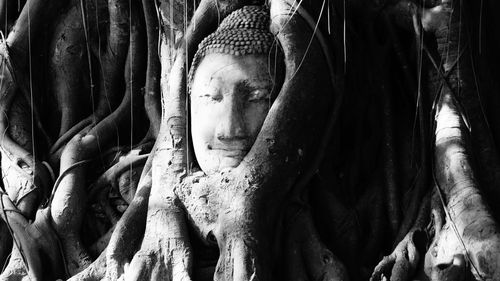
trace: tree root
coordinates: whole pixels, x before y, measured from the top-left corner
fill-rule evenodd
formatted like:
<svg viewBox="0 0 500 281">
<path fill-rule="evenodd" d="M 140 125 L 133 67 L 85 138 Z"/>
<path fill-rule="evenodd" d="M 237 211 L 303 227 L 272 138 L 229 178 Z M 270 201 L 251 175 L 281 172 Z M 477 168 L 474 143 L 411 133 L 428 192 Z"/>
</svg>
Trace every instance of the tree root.
<svg viewBox="0 0 500 281">
<path fill-rule="evenodd" d="M 55 36 L 50 47 L 50 65 L 52 90 L 57 100 L 57 104 L 61 115 L 60 120 L 59 136 L 67 134 L 69 129 L 73 127 L 77 121 L 84 117 L 87 112 L 91 107 L 90 100 L 88 97 L 88 72 L 85 68 L 86 60 L 84 27 L 81 16 L 79 4 L 75 2 L 59 21 L 55 31 Z M 62 141 L 69 137 L 60 137 L 52 147 L 60 147 Z M 91 123 L 87 122 L 85 126 L 80 126 L 79 131 Z"/>
<path fill-rule="evenodd" d="M 69 172 L 61 182 L 59 190 L 55 193 L 54 200 L 51 205 L 51 214 L 54 219 L 57 232 L 64 237 L 63 242 L 65 248 L 74 248 L 64 252 L 73 255 L 72 257 L 66 257 L 76 263 L 78 267 L 70 268 L 70 274 L 77 273 L 90 265 L 88 255 L 81 245 L 78 232 L 81 226 L 82 218 L 82 214 L 81 210 L 85 207 L 86 195 L 84 184 L 85 170 L 80 168 Z M 94 127 L 85 129 L 84 131 L 77 135 L 66 145 L 61 157 L 61 171 L 65 171 L 69 167 L 75 163 L 93 157 L 104 144 L 108 145 L 113 142 L 112 139 L 117 133 L 116 127 L 123 126 L 126 122 L 131 104 L 132 96 L 137 96 L 139 92 L 139 88 L 141 83 L 139 74 L 133 81 L 129 81 L 125 97 L 118 109 Z M 141 41 L 138 38 L 137 28 L 132 34 L 131 48 L 131 52 L 135 52 L 139 50 Z M 135 60 L 134 64 L 137 68 L 132 71 L 140 71 L 142 64 L 138 60 L 139 56 L 129 56 Z M 125 76 L 131 75 L 127 70 Z M 135 104 L 135 108 L 139 107 Z"/>
<path fill-rule="evenodd" d="M 475 73 L 470 33 L 465 31 L 471 27 L 469 20 L 464 14 L 470 7 L 470 3 L 457 0 L 453 0 L 438 6 L 426 14 L 436 37 L 437 45 L 437 50 L 442 59 L 442 72 L 445 76 L 441 75 L 441 81 L 446 91 L 450 90 L 457 99 L 456 104 L 460 110 L 460 114 L 464 116 L 470 130 L 470 136 L 472 145 L 468 147 L 474 155 L 477 168 L 475 172 L 482 192 L 486 195 L 483 199 L 489 204 L 493 216 L 500 217 L 500 210 L 499 205 L 489 201 L 489 198 L 499 198 L 500 190 L 497 186 L 500 181 L 500 157 L 492 136 L 492 132 L 486 119 L 481 96 L 487 94 L 479 92 Z"/>
<path fill-rule="evenodd" d="M 396 281 L 414 280 L 412 279 L 418 270 L 418 266 L 421 262 L 421 256 L 425 250 L 427 242 L 427 236 L 424 229 L 427 218 L 429 215 L 430 199 L 427 195 L 424 200 L 424 206 L 421 208 L 415 223 L 412 229 L 407 234 L 401 242 L 399 242 L 393 252 L 389 255 L 384 257 L 375 268 L 369 281 L 389 280 Z"/>
<path fill-rule="evenodd" d="M 10 198 L 26 218 L 30 219 L 34 219 L 37 208 L 42 198 L 50 192 L 50 187 L 54 180 L 48 164 L 46 165 L 39 160 L 35 161 L 32 156 L 36 154 L 33 149 L 37 150 L 40 146 L 34 142 L 33 133 L 28 125 L 30 122 L 29 115 L 28 102 L 21 96 L 16 96 L 9 110 L 9 129 L 6 133 L 10 136 L 17 146 L 29 153 L 24 158 L 27 162 L 20 159 L 13 159 L 14 155 L 10 155 L 8 151 L 4 149 L 1 150 L 2 157 L 1 159 L 2 175 L 4 187 Z"/>
<path fill-rule="evenodd" d="M 26 0 L 19 1 L 15 0 L 2 0 L 0 3 L 0 29 L 4 34 L 8 34 L 9 30 L 10 30 L 17 19 L 20 13 L 21 9 L 25 4 Z"/>
<path fill-rule="evenodd" d="M 110 189 L 121 190 L 118 186 L 118 177 L 124 173 L 128 169 L 132 169 L 138 166 L 143 166 L 147 160 L 150 154 L 138 155 L 140 156 L 132 155 L 127 155 L 117 163 L 107 170 L 104 174 L 100 176 L 90 188 L 88 192 L 88 198 L 98 198 L 101 200 L 107 200 L 106 196 L 105 196 Z M 129 198 L 129 196 L 122 194 L 123 198 Z M 132 199 L 135 192 L 131 190 Z"/>
<path fill-rule="evenodd" d="M 9 274 L 17 275 L 24 270 L 31 280 L 54 280 L 58 278 L 62 278 L 66 275 L 65 268 L 60 266 L 64 264 L 62 254 L 62 250 L 59 246 L 60 244 L 57 235 L 51 225 L 50 215 L 46 209 L 38 211 L 35 221 L 30 224 L 12 203 L 6 194 L 2 194 L 2 204 L 1 217 L 8 225 L 14 238 L 15 243 L 14 252 L 9 263 Z M 19 255 L 15 254 L 17 248 Z M 21 256 L 21 263 L 18 261 Z"/>
<path fill-rule="evenodd" d="M 106 262 L 106 250 L 104 250 L 94 262 L 84 270 L 68 279 L 68 281 L 98 281 L 103 279 L 105 274 L 107 265 Z M 118 280 L 116 279 L 110 279 L 113 280 Z"/>
<path fill-rule="evenodd" d="M 22 127 L 30 128 L 30 121 L 25 113 L 21 116 L 16 116 L 17 112 L 11 110 L 23 102 L 30 105 L 38 129 L 46 136 L 40 122 L 40 116 L 35 106 L 29 98 L 30 93 L 27 88 L 29 80 L 26 76 L 28 65 L 27 58 L 31 55 L 28 51 L 31 36 L 38 31 L 47 19 L 53 17 L 67 1 L 52 1 L 48 2 L 36 0 L 29 0 L 22 10 L 14 27 L 6 39 L 2 38 L 0 54 L 2 58 L 2 76 L 0 106 L 0 131 L 4 132 L 1 137 L 2 159 L 2 168 L 4 175 L 8 176 L 11 182 L 18 181 L 18 185 L 8 187 L 11 196 L 25 217 L 33 219 L 43 193 L 48 191 L 51 183 L 50 174 L 46 166 L 33 158 L 39 145 L 32 142 L 31 138 L 35 138 Z M 12 128 L 17 129 L 16 136 L 12 135 L 13 131 L 9 127 L 9 122 L 13 122 Z M 33 29 L 29 29 L 28 25 L 33 25 Z M 31 192 L 37 188 L 41 188 L 36 192 Z M 4 174 L 7 169 L 10 175 Z M 22 178 L 19 182 L 16 177 Z M 13 170 L 14 174 L 10 174 Z"/>
<path fill-rule="evenodd" d="M 140 247 L 146 224 L 146 215 L 148 211 L 148 205 L 150 194 L 152 181 L 151 172 L 151 166 L 152 156 L 150 156 L 146 164 L 138 186 L 137 192 L 129 206 L 116 226 L 106 250 L 106 267 L 105 276 L 111 280 L 116 280 L 123 275 L 125 265 L 131 261 L 134 254 Z M 95 267 L 95 261 L 92 266 Z"/>
<path fill-rule="evenodd" d="M 69 275 L 79 272 L 90 264 L 90 259 L 79 238 L 79 231 L 81 224 L 84 206 L 86 201 L 85 190 L 82 185 L 86 184 L 84 179 L 85 171 L 82 167 L 72 167 L 77 163 L 92 157 L 100 148 L 100 144 L 109 143 L 118 130 L 112 130 L 116 126 L 125 125 L 130 108 L 137 110 L 141 107 L 143 103 L 134 103 L 133 107 L 131 103 L 132 96 L 140 94 L 141 80 L 141 57 L 134 53 L 142 53 L 137 16 L 133 16 L 133 26 L 130 51 L 135 54 L 129 57 L 134 59 L 134 73 L 126 71 L 125 76 L 128 82 L 125 97 L 118 109 L 94 127 L 88 126 L 77 134 L 64 148 L 61 159 L 61 174 L 60 187 L 54 193 L 54 198 L 49 208 L 39 212 L 35 224 L 40 220 L 51 223 L 58 234 L 62 239 L 62 249 L 55 255 L 50 256 L 59 257 L 63 252 L 67 261 Z M 38 238 L 39 242 L 29 247 L 22 245 L 21 250 L 29 248 L 27 259 L 28 269 L 27 273 L 33 281 L 47 273 L 40 268 L 42 253 L 31 249 L 38 247 L 44 248 L 45 243 Z M 20 227 L 13 229 L 15 237 L 20 235 L 22 243 L 27 244 L 32 233 L 25 234 Z M 41 261 L 50 263 L 52 267 L 44 269 L 56 273 L 52 266 L 58 266 L 60 270 L 62 262 L 51 260 Z M 47 240 L 51 235 L 43 233 Z M 26 224 L 20 216 L 19 222 Z M 126 67 L 132 62 L 127 61 Z M 25 240 L 23 235 L 28 235 Z M 48 243 L 52 246 L 56 243 Z M 42 280 L 48 280 L 44 276 Z M 41 216 L 40 212 L 46 215 Z M 56 278 L 48 278 L 52 280 Z"/>
<path fill-rule="evenodd" d="M 293 215 L 287 223 L 290 228 L 285 230 L 287 233 L 286 245 L 284 246 L 285 252 L 285 271 L 287 275 L 286 280 L 330 280 L 334 281 L 349 280 L 345 267 L 321 241 L 314 227 L 311 216 L 307 207 L 302 207 L 294 208 L 292 204 L 288 211 Z"/>
<path fill-rule="evenodd" d="M 23 258 L 20 253 L 19 249 L 15 245 L 12 249 L 12 252 L 7 265 L 4 269 L 0 276 L 0 280 L 5 281 L 16 280 L 20 280 L 18 281 L 29 279 L 25 264 Z"/>
<path fill-rule="evenodd" d="M 478 185 L 475 179 L 468 150 L 470 146 L 467 130 L 455 98 L 449 88 L 445 87 L 442 91 L 436 114 L 436 148 L 435 152 L 436 170 L 436 178 L 439 189 L 437 191 L 442 198 L 441 202 L 447 212 L 446 222 L 435 238 L 426 256 L 425 271 L 430 278 L 452 278 L 465 270 L 466 264 L 470 264 L 472 273 L 477 280 L 494 280 L 500 278 L 500 239 L 498 226 L 478 189 Z"/>
<path fill-rule="evenodd" d="M 160 82 L 159 84 L 161 66 L 157 51 L 159 25 L 155 7 L 152 1 L 144 0 L 142 1 L 147 33 L 147 66 L 146 81 L 144 93 L 144 99 L 145 107 L 150 123 L 150 130 L 154 138 L 156 138 L 160 129 L 161 115 L 160 86 Z"/>
<path fill-rule="evenodd" d="M 35 0 L 28 0 L 21 13 L 13 29 L 5 40 L 2 39 L 2 43 L 1 54 L 3 67 L 2 70 L 2 84 L 0 104 L 0 131 L 6 132 L 8 125 L 8 111 L 18 91 L 26 96 L 30 96 L 25 86 L 30 83 L 24 73 L 28 73 L 28 49 L 31 33 L 36 34 L 43 25 L 43 22 L 57 14 L 60 8 L 65 5 L 68 1 L 51 1 L 47 4 L 45 1 Z M 7 156 L 14 161 L 26 166 L 32 173 L 36 173 L 35 163 L 31 154 L 17 143 L 7 134 L 2 134 L 1 145 Z M 32 105 L 32 109 L 35 115 L 40 117 L 34 105 Z M 37 117 L 37 126 L 43 131 Z M 30 30 L 29 26 L 34 26 Z"/>
<path fill-rule="evenodd" d="M 426 255 L 425 272 L 431 280 L 461 280 L 471 273 L 476 280 L 495 280 L 500 278 L 500 242 L 499 229 L 492 210 L 487 204 L 487 197 L 499 191 L 491 189 L 491 184 L 498 176 L 498 157 L 483 116 L 479 99 L 474 85 L 468 40 L 462 38 L 466 22 L 462 18 L 462 11 L 465 7 L 463 1 L 449 1 L 433 9 L 422 22 L 423 28 L 435 32 L 437 43 L 437 51 L 443 59 L 444 75 L 440 66 L 435 66 L 442 80 L 435 82 L 435 88 L 439 89 L 435 120 L 435 175 L 437 186 L 436 192 L 446 214 L 446 220 L 441 229 L 436 229 L 437 234 Z M 476 152 L 480 170 L 474 170 L 472 152 Z M 484 196 L 480 188 L 482 188 L 488 196 Z M 480 175 L 476 179 L 476 172 Z M 475 129 L 470 131 L 470 126 Z M 462 54 L 457 50 L 463 50 Z M 474 150 L 479 147 L 479 151 Z"/>
<path fill-rule="evenodd" d="M 165 276 L 172 276 L 173 280 L 186 281 L 191 280 L 189 276 L 191 271 L 192 257 L 189 245 L 186 245 L 186 239 L 183 235 L 178 238 L 173 238 L 165 237 L 159 238 L 146 236 L 140 249 L 135 255 L 128 269 L 123 273 L 127 276 L 127 280 L 137 281 L 140 280 L 165 280 Z"/>
<path fill-rule="evenodd" d="M 390 256 L 385 256 L 381 262 L 376 267 L 370 279 L 371 281 L 378 280 L 389 280 L 393 281 L 404 280 L 410 280 L 415 272 L 420 261 L 420 257 L 419 248 L 421 252 L 424 241 L 422 241 L 422 236 L 425 237 L 425 234 L 420 230 L 414 230 L 409 232 L 401 242 L 397 246 Z"/>
<path fill-rule="evenodd" d="M 115 229 L 115 225 L 114 226 L 110 228 L 107 232 L 94 243 L 89 247 L 89 252 L 92 257 L 100 256 L 100 254 L 104 252 L 108 244 Z M 117 222 L 114 223 L 116 224 Z"/>
<path fill-rule="evenodd" d="M 5 222 L 4 221 L 0 221 L 0 264 L 4 266 L 7 262 L 10 256 L 13 249 L 13 243 L 12 238 L 9 232 L 9 230 Z"/>
<path fill-rule="evenodd" d="M 58 155 L 62 152 L 64 145 L 77 134 L 82 132 L 78 128 L 83 128 L 87 124 L 97 125 L 114 111 L 120 102 L 126 99 L 127 95 L 121 98 L 122 80 L 124 70 L 127 75 L 128 69 L 126 66 L 127 57 L 127 50 L 131 40 L 138 40 L 129 38 L 129 35 L 137 31 L 128 30 L 130 25 L 129 20 L 130 17 L 137 17 L 136 13 L 133 15 L 129 15 L 128 1 L 120 0 L 108 0 L 109 21 L 107 35 L 107 44 L 105 48 L 92 44 L 92 50 L 86 50 L 90 68 L 92 66 L 90 57 L 91 52 L 99 58 L 100 66 L 99 68 L 101 75 L 99 83 L 99 90 L 98 97 L 96 101 L 95 109 L 91 115 L 85 118 L 66 131 L 62 130 L 59 138 L 50 150 L 50 153 Z M 73 108 L 67 102 L 60 105 L 62 107 Z M 134 49 L 134 55 L 138 55 L 144 53 Z M 132 24 L 138 29 L 138 19 Z M 91 85 L 91 95 L 93 95 L 93 89 L 94 85 Z M 62 92 L 59 96 L 64 96 L 67 92 Z M 93 69 L 89 69 L 91 76 Z M 106 50 L 102 54 L 101 50 Z"/>
</svg>

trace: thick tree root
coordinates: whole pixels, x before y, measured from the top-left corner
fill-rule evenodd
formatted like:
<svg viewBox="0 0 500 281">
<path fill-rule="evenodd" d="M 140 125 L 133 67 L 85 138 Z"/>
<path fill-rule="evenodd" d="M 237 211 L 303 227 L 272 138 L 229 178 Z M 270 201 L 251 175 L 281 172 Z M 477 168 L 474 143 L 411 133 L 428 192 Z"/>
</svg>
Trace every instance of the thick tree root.
<svg viewBox="0 0 500 281">
<path fill-rule="evenodd" d="M 106 250 L 104 250 L 98 258 L 89 266 L 84 270 L 68 279 L 68 281 L 98 281 L 103 279 L 106 271 Z M 116 279 L 108 279 L 111 280 L 118 280 Z"/>
<path fill-rule="evenodd" d="M 25 264 L 23 258 L 20 253 L 19 249 L 15 245 L 12 250 L 11 256 L 6 267 L 0 275 L 0 280 L 4 281 L 17 280 L 24 280 L 29 279 Z"/>
<path fill-rule="evenodd" d="M 437 191 L 446 214 L 446 221 L 435 237 L 426 255 L 425 271 L 431 280 L 453 280 L 466 277 L 464 272 L 469 272 L 478 280 L 500 280 L 500 230 L 484 195 L 496 194 L 497 190 L 492 190 L 491 182 L 498 178 L 498 157 L 481 110 L 480 100 L 475 88 L 467 36 L 465 30 L 467 21 L 461 18 L 467 3 L 460 1 L 448 1 L 435 8 L 423 18 L 422 26 L 436 33 L 437 50 L 443 59 L 443 69 L 446 75 L 440 74 L 441 82 L 433 88 L 439 89 L 435 121 L 435 176 L 438 187 Z M 479 169 L 473 170 L 473 152 L 477 157 Z"/>
<path fill-rule="evenodd" d="M 150 132 L 155 139 L 158 135 L 161 123 L 161 112 L 160 89 L 160 82 L 159 84 L 161 66 L 157 51 L 158 41 L 159 43 L 158 33 L 159 27 L 158 18 L 156 14 L 156 8 L 153 2 L 146 0 L 142 1 L 147 33 L 147 68 L 144 98 L 146 112 L 150 121 Z"/>
<path fill-rule="evenodd" d="M 100 200 L 107 200 L 106 196 L 110 189 L 120 190 L 119 183 L 119 178 L 122 174 L 128 170 L 137 169 L 135 168 L 143 166 L 150 154 L 144 154 L 142 155 L 127 155 L 117 163 L 107 170 L 104 174 L 100 176 L 90 188 L 89 193 L 89 198 L 97 198 Z M 135 185 L 133 184 L 129 186 L 128 190 L 123 190 L 122 198 L 128 198 L 132 197 L 135 193 Z"/>
<path fill-rule="evenodd" d="M 139 250 L 144 233 L 146 224 L 146 217 L 151 188 L 151 162 L 152 156 L 150 156 L 143 171 L 137 192 L 129 206 L 116 226 L 106 250 L 106 269 L 103 276 L 110 280 L 116 280 L 123 275 L 125 268 L 125 264 L 129 264 L 135 253 Z M 95 261 L 91 267 L 99 267 Z"/>
<path fill-rule="evenodd" d="M 417 269 L 417 267 L 420 261 L 421 252 L 425 244 L 425 233 L 421 230 L 412 230 L 407 235 L 397 246 L 389 256 L 385 256 L 381 262 L 376 266 L 370 279 L 371 281 L 378 280 L 389 280 L 394 281 L 411 280 Z"/>
<path fill-rule="evenodd" d="M 500 276 L 500 230 L 479 190 L 472 168 L 469 153 L 470 145 L 465 124 L 459 109 L 450 89 L 444 88 L 436 116 L 436 177 L 438 185 L 447 213 L 446 222 L 426 254 L 426 262 L 425 269 L 428 276 L 434 280 L 442 280 L 443 275 L 449 279 L 463 272 L 467 264 L 470 264 L 470 270 L 477 280 L 498 280 Z"/>
<path fill-rule="evenodd" d="M 6 194 L 2 194 L 2 206 L 1 215 L 3 220 L 6 221 L 12 232 L 15 244 L 14 251 L 6 271 L 3 276 L 10 279 L 10 274 L 17 276 L 24 271 L 28 275 L 30 280 L 54 280 L 58 278 L 62 278 L 66 275 L 65 266 L 62 255 L 63 250 L 60 246 L 58 237 L 51 224 L 50 215 L 46 209 L 38 211 L 35 221 L 31 223 L 26 220 L 8 198 Z M 21 258 L 21 263 L 18 259 Z"/>
<path fill-rule="evenodd" d="M 116 67 L 122 75 L 125 66 L 134 65 L 133 71 L 125 71 L 125 77 L 127 81 L 127 91 L 121 104 L 115 112 L 93 127 L 89 126 L 78 132 L 64 148 L 61 158 L 61 177 L 54 193 L 54 200 L 50 202 L 50 208 L 44 210 L 44 216 L 38 215 L 35 225 L 39 219 L 51 224 L 61 238 L 62 248 L 58 254 L 50 256 L 57 257 L 64 253 L 70 276 L 90 265 L 90 259 L 80 240 L 79 235 L 86 195 L 85 171 L 79 163 L 95 156 L 101 147 L 105 148 L 115 136 L 121 126 L 128 125 L 127 118 L 131 108 L 137 110 L 143 103 L 134 103 L 133 107 L 131 103 L 132 96 L 140 94 L 140 88 L 143 82 L 139 73 L 143 72 L 140 54 L 144 53 L 141 48 L 140 25 L 136 15 L 133 15 L 130 49 L 134 54 L 129 57 L 135 60 L 126 64 L 116 66 L 112 63 L 107 63 L 107 67 Z M 120 54 L 121 45 L 125 44 L 125 50 L 129 44 L 128 39 L 129 31 L 128 16 L 123 16 L 124 12 L 131 10 L 126 4 L 114 5 L 114 1 L 110 1 L 110 18 L 118 17 L 116 22 L 112 21 L 109 44 L 114 44 L 110 50 L 115 56 Z M 33 281 L 47 273 L 39 267 L 42 252 L 33 250 L 36 246 L 30 246 L 27 273 Z M 14 235 L 28 241 L 31 234 L 23 234 L 22 229 L 14 229 Z M 114 82 L 107 86 L 115 90 L 121 88 L 116 85 L 120 79 L 110 77 Z M 51 263 L 50 269 L 54 266 L 62 267 L 63 262 L 45 260 Z M 126 28 L 125 39 L 114 31 Z M 40 240 L 41 246 L 36 243 L 37 247 L 43 247 L 44 243 Z M 24 239 L 22 235 L 27 235 L 28 238 Z M 122 59 L 125 63 L 125 54 Z M 51 272 L 58 273 L 57 269 Z M 22 246 L 21 251 L 27 247 Z M 48 280 L 44 276 L 42 280 Z M 47 239 L 51 236 L 47 234 Z M 58 243 L 49 243 L 53 245 Z"/>
<path fill-rule="evenodd" d="M 374 269 L 370 281 L 388 280 L 395 281 L 413 280 L 417 272 L 422 271 L 418 267 L 422 262 L 421 256 L 424 254 L 428 238 L 425 230 L 430 212 L 430 193 L 422 201 L 421 208 L 412 228 L 407 234 L 402 241 L 399 242 L 391 254 L 383 258 Z"/>
<path fill-rule="evenodd" d="M 4 265 L 8 263 L 7 262 L 10 256 L 13 249 L 13 242 L 8 228 L 4 221 L 0 221 L 0 264 Z"/>
<path fill-rule="evenodd" d="M 31 38 L 35 38 L 34 34 L 43 26 L 43 22 L 52 17 L 59 12 L 59 9 L 65 5 L 68 1 L 49 1 L 49 4 L 39 0 L 28 0 L 26 5 L 24 6 L 14 27 L 5 41 L 2 37 L 0 53 L 2 60 L 2 81 L 0 91 L 0 131 L 4 132 L 8 132 L 9 120 L 9 111 L 13 102 L 29 96 L 29 92 L 26 86 L 30 84 L 26 73 L 29 73 L 28 68 L 28 58 L 31 54 L 28 53 L 29 45 Z M 10 134 L 3 133 L 0 142 L 2 150 L 3 159 L 10 159 L 13 165 L 17 165 L 24 174 L 29 177 L 35 175 L 41 176 L 46 175 L 45 166 L 37 162 L 33 158 L 35 151 L 30 151 L 20 143 L 16 142 Z M 39 202 L 40 198 L 36 198 L 30 202 L 32 206 L 25 206 L 30 210 L 28 215 L 31 217 L 34 213 Z M 31 108 L 33 113 L 36 117 L 36 126 L 43 131 L 40 124 L 37 110 L 33 104 Z M 22 126 L 31 127 L 28 121 L 23 124 L 16 124 Z M 36 180 L 32 184 L 40 187 L 41 183 Z M 51 181 L 43 178 L 41 179 L 46 183 Z M 30 26 L 34 26 L 30 30 Z M 36 144 L 32 144 L 33 148 Z"/>
<path fill-rule="evenodd" d="M 85 49 L 85 40 L 84 27 L 80 12 L 81 8 L 78 2 L 72 1 L 74 3 L 64 15 L 60 18 L 55 31 L 55 35 L 50 47 L 51 51 L 49 55 L 51 59 L 49 68 L 51 73 L 51 88 L 56 98 L 60 113 L 60 118 L 54 119 L 60 121 L 59 136 L 63 135 L 83 117 L 91 107 L 90 100 L 88 97 L 89 88 L 88 87 L 88 72 L 85 68 L 87 59 Z M 58 148 L 62 143 L 61 139 L 69 139 L 61 137 L 53 146 Z"/>
<path fill-rule="evenodd" d="M 313 224 L 311 216 L 307 207 L 302 207 L 294 208 L 293 205 L 288 208 L 288 213 L 291 218 L 286 224 L 290 227 L 285 229 L 287 237 L 284 248 L 286 249 L 284 262 L 286 267 L 283 270 L 287 273 L 286 280 L 329 280 L 334 281 L 349 280 L 345 267 L 333 253 L 321 242 Z"/>
<path fill-rule="evenodd" d="M 123 74 L 129 71 L 126 65 L 127 57 L 127 52 L 130 41 L 129 35 L 135 32 L 130 30 L 131 25 L 137 28 L 137 12 L 132 15 L 129 14 L 130 9 L 128 1 L 120 0 L 108 0 L 108 6 L 109 20 L 107 34 L 108 35 L 105 48 L 103 48 L 97 44 L 86 45 L 93 50 L 87 49 L 87 59 L 89 60 L 90 74 L 98 69 L 100 73 L 99 90 L 95 103 L 95 108 L 91 115 L 85 118 L 70 128 L 66 126 L 61 127 L 60 137 L 50 150 L 50 154 L 60 155 L 65 144 L 77 134 L 88 124 L 96 125 L 102 121 L 114 111 L 123 99 L 121 89 L 123 89 L 122 82 Z M 60 106 L 71 112 L 74 106 L 73 101 L 62 100 Z M 92 69 L 91 54 L 99 58 L 99 67 Z M 79 82 L 74 79 L 70 79 L 70 86 L 77 87 L 81 87 Z M 64 98 L 67 94 L 64 88 L 58 90 L 62 92 L 56 94 Z M 139 50 L 135 49 L 135 56 L 144 53 Z M 135 16 L 135 22 L 131 24 L 128 20 Z M 93 89 L 94 85 L 91 85 L 91 98 L 93 99 Z M 62 73 L 63 78 L 67 76 L 67 73 Z M 77 42 L 70 42 L 71 45 Z M 85 34 L 86 38 L 90 34 Z M 68 125 L 65 120 L 64 125 Z M 67 79 L 62 78 L 66 82 Z"/>
</svg>

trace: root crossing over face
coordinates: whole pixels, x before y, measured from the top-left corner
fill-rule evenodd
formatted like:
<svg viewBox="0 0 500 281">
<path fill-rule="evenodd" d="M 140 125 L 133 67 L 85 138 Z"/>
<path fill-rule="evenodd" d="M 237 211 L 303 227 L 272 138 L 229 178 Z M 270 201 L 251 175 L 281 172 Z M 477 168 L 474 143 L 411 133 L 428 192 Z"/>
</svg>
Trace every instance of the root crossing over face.
<svg viewBox="0 0 500 281">
<path fill-rule="evenodd" d="M 208 174 L 216 172 L 226 168 L 230 168 L 238 166 L 252 146 L 260 130 L 269 110 L 272 100 L 271 94 L 273 86 L 273 81 L 269 72 L 267 57 L 263 55 L 253 55 L 239 56 L 213 53 L 206 56 L 201 62 L 194 76 L 191 89 L 191 132 L 195 155 L 202 170 Z"/>
</svg>

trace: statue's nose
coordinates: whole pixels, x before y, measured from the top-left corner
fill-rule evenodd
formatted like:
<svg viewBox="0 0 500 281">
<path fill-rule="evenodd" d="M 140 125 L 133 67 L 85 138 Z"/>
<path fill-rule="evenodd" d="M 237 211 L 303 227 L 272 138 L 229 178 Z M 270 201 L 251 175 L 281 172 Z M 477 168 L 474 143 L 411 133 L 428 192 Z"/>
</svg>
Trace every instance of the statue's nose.
<svg viewBox="0 0 500 281">
<path fill-rule="evenodd" d="M 234 98 L 227 98 L 223 103 L 222 111 L 220 116 L 219 123 L 216 128 L 216 136 L 219 140 L 224 141 L 228 141 L 242 139 L 246 138 L 246 129 L 244 117 L 244 111 L 238 104 Z"/>
</svg>

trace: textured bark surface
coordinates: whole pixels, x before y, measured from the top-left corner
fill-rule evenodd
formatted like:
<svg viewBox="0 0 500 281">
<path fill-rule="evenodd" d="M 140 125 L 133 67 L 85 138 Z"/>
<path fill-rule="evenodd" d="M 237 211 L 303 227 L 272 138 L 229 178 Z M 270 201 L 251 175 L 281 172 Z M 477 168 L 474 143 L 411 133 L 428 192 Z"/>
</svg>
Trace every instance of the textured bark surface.
<svg viewBox="0 0 500 281">
<path fill-rule="evenodd" d="M 0 280 L 423 280 L 500 280 L 499 196 L 500 168 L 498 149 L 500 131 L 498 66 L 500 62 L 497 11 L 500 4 L 492 0 L 301 1 L 283 0 L 65 0 L 0 0 L 0 27 L 3 33 L 0 48 L 0 145 L 2 178 L 0 208 L 0 261 L 4 265 Z M 250 151 L 238 166 L 207 175 L 198 167 L 190 133 L 191 121 L 186 76 L 199 44 L 230 13 L 246 5 L 267 5 L 271 18 L 269 29 L 274 35 L 285 70 L 277 96 Z"/>
</svg>

